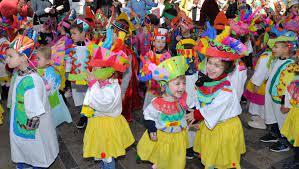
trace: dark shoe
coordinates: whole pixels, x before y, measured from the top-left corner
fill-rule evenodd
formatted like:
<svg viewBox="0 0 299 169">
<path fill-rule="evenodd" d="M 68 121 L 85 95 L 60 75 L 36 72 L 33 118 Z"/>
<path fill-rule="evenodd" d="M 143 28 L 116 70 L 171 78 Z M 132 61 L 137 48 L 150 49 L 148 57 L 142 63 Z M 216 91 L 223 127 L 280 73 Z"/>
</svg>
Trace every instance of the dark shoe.
<svg viewBox="0 0 299 169">
<path fill-rule="evenodd" d="M 288 163 L 284 165 L 283 164 L 283 169 L 299 169 L 299 162 L 293 161 L 289 163 Z"/>
<path fill-rule="evenodd" d="M 271 146 L 270 147 L 270 151 L 277 152 L 285 152 L 290 150 L 289 146 L 280 142 L 279 140 L 278 142 L 277 142 Z"/>
<path fill-rule="evenodd" d="M 266 143 L 274 142 L 278 142 L 278 138 L 274 136 L 270 133 L 267 134 L 260 138 L 260 141 Z"/>
<path fill-rule="evenodd" d="M 196 154 L 193 150 L 193 147 L 189 148 L 186 150 L 186 159 L 192 160 L 192 158 L 193 160 L 195 156 L 196 158 Z"/>
<path fill-rule="evenodd" d="M 86 127 L 87 123 L 87 117 L 84 116 L 80 117 L 80 118 L 76 126 L 78 129 L 82 129 Z"/>
</svg>

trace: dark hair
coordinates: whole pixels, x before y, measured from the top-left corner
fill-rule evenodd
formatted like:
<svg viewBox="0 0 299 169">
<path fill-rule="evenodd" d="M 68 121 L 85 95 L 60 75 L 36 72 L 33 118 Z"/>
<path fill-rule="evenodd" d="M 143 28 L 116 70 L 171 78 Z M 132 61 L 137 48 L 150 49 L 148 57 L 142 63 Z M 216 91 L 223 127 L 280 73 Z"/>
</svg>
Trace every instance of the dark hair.
<svg viewBox="0 0 299 169">
<path fill-rule="evenodd" d="M 234 61 L 226 61 L 222 60 L 222 63 L 224 63 L 224 73 L 228 74 L 234 71 L 235 67 Z"/>
<path fill-rule="evenodd" d="M 74 29 L 77 28 L 81 34 L 83 31 L 83 27 L 82 23 L 78 24 L 75 22 L 73 22 L 70 29 Z"/>
<path fill-rule="evenodd" d="M 159 19 L 156 15 L 152 14 L 149 14 L 148 16 L 150 20 L 151 24 L 156 25 L 156 26 L 159 25 L 160 20 Z"/>
</svg>

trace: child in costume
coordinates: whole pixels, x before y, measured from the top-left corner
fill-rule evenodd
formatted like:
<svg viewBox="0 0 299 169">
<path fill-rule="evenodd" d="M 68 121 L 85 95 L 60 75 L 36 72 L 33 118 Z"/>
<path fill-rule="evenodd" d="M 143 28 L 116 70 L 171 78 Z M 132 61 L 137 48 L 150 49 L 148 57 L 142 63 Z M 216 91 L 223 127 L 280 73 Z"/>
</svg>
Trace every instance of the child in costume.
<svg viewBox="0 0 299 169">
<path fill-rule="evenodd" d="M 6 66 L 4 58 L 5 58 L 5 51 L 8 46 L 9 46 L 9 42 L 4 36 L 3 38 L 1 33 L 0 35 L 0 69 L 0 91 L 2 91 L 0 96 L 0 102 L 1 100 L 1 95 L 2 95 L 3 89 L 7 89 L 9 86 L 10 81 L 11 77 L 9 72 L 6 70 Z M 4 116 L 3 117 L 4 110 L 1 104 L 0 105 L 0 125 L 3 124 Z"/>
<path fill-rule="evenodd" d="M 270 50 L 265 49 L 268 45 L 261 42 L 259 42 L 259 48 L 265 51 L 261 53 L 254 67 L 254 73 L 249 82 L 247 83 L 245 91 L 243 95 L 250 102 L 249 105 L 249 112 L 252 116 L 251 115 L 251 119 L 248 123 L 249 126 L 255 128 L 262 129 L 266 129 L 266 126 L 264 121 L 265 107 L 265 88 L 268 76 L 270 64 L 268 64 L 269 61 L 272 56 L 272 54 Z M 261 41 L 265 38 L 264 42 L 267 43 L 266 37 L 265 33 L 264 35 L 260 37 L 259 41 Z"/>
<path fill-rule="evenodd" d="M 167 49 L 166 40 L 167 42 L 167 34 L 168 30 L 163 28 L 155 28 L 154 31 L 154 41 L 153 43 L 154 49 L 146 53 L 145 57 L 144 59 L 141 55 L 142 64 L 145 66 L 147 64 L 146 61 L 150 61 L 150 63 L 153 63 L 157 65 L 164 61 L 165 60 L 171 57 L 170 53 Z M 141 76 L 138 78 L 142 81 L 147 81 L 148 79 L 147 85 L 147 89 L 145 97 L 143 106 L 143 110 L 150 104 L 153 98 L 157 97 L 160 93 L 160 87 L 158 83 L 154 80 L 149 80 L 151 72 L 147 72 L 141 72 Z M 140 69 L 142 70 L 140 71 L 144 70 L 146 69 Z"/>
<path fill-rule="evenodd" d="M 125 149 L 132 145 L 135 141 L 128 124 L 125 118 L 121 115 L 122 111 L 122 105 L 121 88 L 118 82 L 117 76 L 118 72 L 124 72 L 129 66 L 129 58 L 124 52 L 120 50 L 116 52 L 117 44 L 111 48 L 111 45 L 104 43 L 102 47 L 97 47 L 93 53 L 92 51 L 93 59 L 88 63 L 92 68 L 92 72 L 88 72 L 87 75 L 89 83 L 89 87 L 86 93 L 82 110 L 83 115 L 89 118 L 88 121 L 84 136 L 83 157 L 86 158 L 92 157 L 101 161 L 99 166 L 103 169 L 115 169 L 115 158 L 125 155 Z M 110 31 L 111 34 L 108 39 L 112 38 L 112 31 Z"/>
<path fill-rule="evenodd" d="M 69 111 L 60 93 L 59 94 L 59 89 L 62 82 L 61 79 L 62 79 L 59 72 L 56 68 L 52 66 L 51 53 L 51 49 L 48 47 L 40 47 L 37 52 L 37 64 L 38 72 L 43 79 L 46 89 L 48 97 L 49 102 L 51 107 L 51 111 L 54 121 L 54 123 L 56 127 L 62 123 L 64 122 L 71 123 L 72 119 Z"/>
<path fill-rule="evenodd" d="M 154 1 L 148 0 L 129 0 L 127 3 L 127 8 L 129 8 L 133 11 L 140 16 L 141 20 L 144 20 L 146 13 L 147 8 L 150 8 L 155 7 L 159 4 L 152 2 Z"/>
<path fill-rule="evenodd" d="M 205 169 L 214 168 L 235 168 L 240 169 L 240 156 L 246 152 L 243 129 L 241 122 L 238 116 L 242 111 L 237 94 L 236 90 L 232 84 L 230 77 L 227 75 L 235 69 L 233 62 L 246 54 L 246 48 L 244 44 L 224 33 L 227 29 L 229 32 L 229 27 L 226 27 L 223 33 L 216 37 L 212 36 L 208 36 L 201 39 L 195 48 L 201 53 L 207 57 L 207 61 L 205 65 L 206 75 L 202 75 L 198 80 L 194 92 L 196 92 L 196 97 L 192 97 L 196 103 L 196 108 L 200 111 L 195 111 L 192 113 L 187 114 L 187 121 L 194 118 L 199 120 L 201 116 L 205 119 L 200 124 L 194 143 L 194 151 L 200 153 L 202 165 L 205 165 Z"/>
<path fill-rule="evenodd" d="M 281 76 L 281 82 L 283 81 L 286 83 L 282 83 L 278 85 L 284 85 L 287 87 L 286 92 L 285 99 L 284 97 L 285 102 L 286 103 L 282 104 L 280 109 L 282 113 L 287 113 L 287 116 L 281 130 L 281 134 L 285 136 L 293 147 L 294 153 L 294 160 L 291 164 L 286 164 L 285 168 L 292 169 L 299 168 L 299 114 L 298 116 L 299 108 L 299 96 L 298 98 L 299 90 L 299 64 L 298 59 L 295 63 L 288 65 L 286 69 L 282 72 L 284 76 Z"/>
<path fill-rule="evenodd" d="M 121 85 L 121 89 L 123 101 L 123 111 L 122 113 L 127 120 L 130 121 L 132 120 L 132 112 L 142 107 L 141 100 L 137 88 L 138 90 L 138 82 L 137 78 L 138 70 L 138 64 L 136 54 L 130 47 L 124 43 L 124 39 L 125 40 L 132 34 L 132 24 L 128 17 L 125 13 L 121 13 L 113 22 L 112 24 L 113 32 L 113 45 L 117 40 L 117 38 L 120 32 L 121 34 L 125 33 L 125 34 L 124 38 L 121 43 L 117 46 L 116 51 L 121 50 L 130 58 L 130 66 L 122 75 Z"/>
<path fill-rule="evenodd" d="M 91 43 L 86 37 L 88 32 L 89 32 L 90 27 L 87 21 L 81 18 L 77 18 L 71 26 L 71 37 L 74 43 L 72 47 L 73 49 L 70 53 L 69 57 L 66 62 L 66 72 L 69 73 L 68 78 L 68 80 L 72 82 L 72 95 L 74 100 L 75 106 L 80 108 L 81 109 L 87 88 L 87 86 L 88 82 L 87 82 L 84 77 L 85 73 L 89 70 L 88 64 L 91 58 L 90 52 L 89 51 L 87 47 L 88 44 Z M 83 116 L 82 116 L 78 122 L 77 124 L 77 128 L 83 128 L 86 126 L 87 122 L 87 118 Z"/>
<path fill-rule="evenodd" d="M 145 121 L 145 125 L 147 129 L 140 140 L 137 146 L 137 152 L 141 159 L 153 163 L 153 168 L 164 169 L 184 169 L 186 160 L 186 150 L 188 146 L 187 123 L 185 119 L 185 112 L 188 108 L 187 103 L 187 94 L 185 91 L 185 87 L 186 80 L 184 75 L 188 67 L 185 56 L 176 56 L 166 60 L 157 65 L 153 63 L 149 63 L 149 67 L 142 67 L 148 69 L 152 72 L 152 78 L 160 84 L 163 91 L 162 95 L 153 99 L 152 101 L 143 112 Z"/>
<path fill-rule="evenodd" d="M 285 120 L 287 115 L 282 113 L 280 109 L 282 102 L 282 98 L 285 93 L 286 89 L 285 87 L 279 88 L 281 86 L 277 85 L 281 82 L 279 80 L 282 75 L 282 71 L 285 70 L 288 65 L 294 62 L 293 53 L 296 49 L 293 43 L 297 42 L 297 38 L 295 33 L 288 31 L 279 32 L 277 29 L 273 28 L 270 30 L 279 37 L 269 40 L 268 43 L 269 47 L 271 48 L 274 59 L 272 62 L 271 68 L 266 86 L 265 103 L 265 124 L 271 125 L 271 129 L 269 133 L 259 139 L 262 142 L 273 142 L 274 144 L 270 146 L 270 150 L 276 152 L 281 152 L 290 150 L 288 144 L 287 146 L 287 141 L 285 137 L 281 136 L 280 130 Z"/>
<path fill-rule="evenodd" d="M 73 50 L 73 42 L 70 36 L 70 32 L 71 24 L 68 20 L 69 19 L 65 18 L 59 23 L 57 28 L 60 34 L 58 38 L 58 41 L 52 46 L 51 47 L 52 52 L 51 53 L 51 58 L 54 62 L 54 66 L 58 69 L 61 77 L 61 83 L 59 91 L 61 94 L 65 102 L 66 102 L 66 97 L 70 97 L 71 95 L 71 85 L 70 81 L 66 79 L 66 65 L 65 67 L 67 55 L 68 57 L 69 55 L 71 50 Z"/>
<path fill-rule="evenodd" d="M 93 31 L 93 42 L 96 44 L 98 44 L 103 41 L 105 37 L 106 27 L 108 23 L 108 19 L 104 14 L 104 12 L 100 9 L 99 8 L 96 12 L 95 17 L 95 29 Z"/>
<path fill-rule="evenodd" d="M 10 132 L 11 158 L 13 162 L 17 163 L 17 168 L 19 169 L 28 168 L 28 165 L 34 168 L 48 168 L 55 160 L 58 155 L 59 147 L 54 124 L 53 123 L 46 92 L 46 89 L 42 79 L 36 72 L 36 71 L 29 67 L 29 59 L 34 48 L 37 37 L 36 32 L 31 29 L 25 31 L 26 36 L 22 35 L 17 36 L 6 51 L 6 62 L 10 68 L 17 69 L 13 79 L 14 83 L 13 84 L 11 109 Z"/>
</svg>

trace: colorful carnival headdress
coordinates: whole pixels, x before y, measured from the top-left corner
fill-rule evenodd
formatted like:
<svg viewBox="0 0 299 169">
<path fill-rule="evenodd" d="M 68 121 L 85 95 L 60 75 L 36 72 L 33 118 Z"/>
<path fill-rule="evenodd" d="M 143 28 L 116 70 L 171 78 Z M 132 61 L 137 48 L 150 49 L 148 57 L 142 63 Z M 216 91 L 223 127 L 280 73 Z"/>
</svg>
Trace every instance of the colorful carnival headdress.
<svg viewBox="0 0 299 169">
<path fill-rule="evenodd" d="M 74 22 L 79 25 L 81 24 L 84 32 L 89 32 L 90 28 L 90 26 L 89 22 L 82 18 L 77 18 Z"/>
<path fill-rule="evenodd" d="M 225 26 L 228 25 L 229 21 L 226 16 L 224 12 L 222 11 L 220 11 L 217 15 L 214 22 L 214 28 L 220 30 L 224 30 Z"/>
<path fill-rule="evenodd" d="M 294 16 L 290 15 L 289 18 L 287 18 L 283 24 L 283 27 L 285 30 L 297 32 L 298 34 L 299 30 L 299 19 L 298 17 L 292 18 L 290 18 Z"/>
<path fill-rule="evenodd" d="M 152 70 L 158 65 L 167 59 L 171 58 L 171 56 L 168 52 L 164 53 L 158 58 L 157 58 L 155 53 L 153 51 L 151 54 L 144 56 L 141 55 L 140 57 L 141 61 L 140 66 L 140 72 L 138 76 L 139 80 L 142 81 L 147 81 L 152 79 Z"/>
<path fill-rule="evenodd" d="M 68 18 L 64 18 L 58 25 L 58 30 L 62 27 L 64 27 L 65 30 L 69 30 L 71 27 L 71 23 L 66 19 Z"/>
<path fill-rule="evenodd" d="M 248 55 L 248 52 L 246 46 L 238 40 L 235 39 L 229 36 L 230 32 L 230 27 L 226 26 L 223 32 L 219 35 L 215 37 L 216 36 L 212 33 L 215 31 L 208 30 L 213 34 L 205 33 L 205 37 L 201 38 L 199 42 L 195 47 L 196 51 L 197 50 L 204 55 L 212 57 L 216 57 L 221 59 L 224 60 L 235 60 L 244 56 Z"/>
<path fill-rule="evenodd" d="M 138 77 L 139 77 L 139 80 L 143 81 L 147 81 L 152 79 L 156 80 L 162 85 L 174 79 L 179 76 L 184 75 L 188 68 L 188 65 L 185 57 L 183 56 L 176 56 L 167 59 L 163 61 L 159 64 L 154 63 L 156 62 L 151 62 L 149 59 L 145 60 L 143 56 L 142 58 L 142 62 L 143 64 L 141 70 L 142 70 Z"/>
<path fill-rule="evenodd" d="M 160 40 L 165 40 L 166 42 L 167 38 L 168 30 L 164 28 L 154 28 L 154 38 Z"/>
<path fill-rule="evenodd" d="M 274 26 L 271 30 L 271 33 L 277 34 L 275 35 L 278 37 L 270 39 L 269 38 L 268 45 L 271 49 L 275 44 L 277 42 L 289 42 L 289 47 L 291 51 L 295 51 L 297 47 L 297 41 L 298 39 L 296 33 L 292 32 L 293 31 L 281 30 L 281 31 L 275 27 Z"/>
<path fill-rule="evenodd" d="M 187 70 L 189 66 L 187 63 L 186 58 L 183 56 L 175 56 L 164 61 L 155 67 L 152 68 L 154 68 L 152 71 L 152 78 L 157 81 L 163 86 L 164 85 L 168 82 L 176 78 L 177 77 L 184 75 Z"/>
<path fill-rule="evenodd" d="M 95 18 L 95 14 L 91 8 L 90 6 L 87 6 L 85 10 L 85 20 L 87 20 L 90 26 L 90 27 L 94 27 Z"/>
<path fill-rule="evenodd" d="M 105 41 L 105 43 L 104 41 L 101 47 L 100 47 L 94 44 L 90 44 L 93 46 L 88 46 L 88 48 L 93 56 L 93 59 L 89 62 L 89 66 L 94 67 L 110 67 L 114 68 L 115 71 L 124 72 L 129 66 L 129 59 L 127 55 L 121 50 L 115 50 L 119 48 L 113 48 L 111 43 L 112 39 L 113 33 L 112 29 L 108 29 L 107 32 L 107 37 Z M 115 43 L 124 43 L 125 33 L 120 33 L 118 39 Z M 120 46 L 123 44 L 114 44 L 114 46 Z"/>
<path fill-rule="evenodd" d="M 14 49 L 21 54 L 25 54 L 28 58 L 30 58 L 35 46 L 35 44 L 37 41 L 38 34 L 32 29 L 30 28 L 26 30 L 25 31 L 24 35 L 19 35 L 13 40 L 9 46 L 9 48 L 13 48 Z"/>
<path fill-rule="evenodd" d="M 112 24 L 112 26 L 116 29 L 120 31 L 122 31 L 130 35 L 132 32 L 132 25 L 131 20 L 130 22 L 128 15 L 127 17 L 126 13 L 121 13 L 117 18 Z"/>
<path fill-rule="evenodd" d="M 187 29 L 193 29 L 194 27 L 192 19 L 189 18 L 185 13 L 186 12 L 180 11 L 177 16 L 177 17 L 172 20 L 171 23 L 171 27 L 174 29 L 178 27 L 178 26 L 182 26 Z"/>
<path fill-rule="evenodd" d="M 238 35 L 247 35 L 245 34 L 251 33 L 256 34 L 257 29 L 255 25 L 255 21 L 260 17 L 257 17 L 255 16 L 257 12 L 262 8 L 260 7 L 259 7 L 252 13 L 247 9 L 246 8 L 245 12 L 239 12 L 236 18 L 234 19 L 229 20 L 229 24 L 231 27 L 232 33 Z"/>
<path fill-rule="evenodd" d="M 102 26 L 104 26 L 105 27 L 108 23 L 108 19 L 104 13 L 101 9 L 98 9 L 96 12 L 95 17 L 95 21 L 102 24 Z"/>
</svg>

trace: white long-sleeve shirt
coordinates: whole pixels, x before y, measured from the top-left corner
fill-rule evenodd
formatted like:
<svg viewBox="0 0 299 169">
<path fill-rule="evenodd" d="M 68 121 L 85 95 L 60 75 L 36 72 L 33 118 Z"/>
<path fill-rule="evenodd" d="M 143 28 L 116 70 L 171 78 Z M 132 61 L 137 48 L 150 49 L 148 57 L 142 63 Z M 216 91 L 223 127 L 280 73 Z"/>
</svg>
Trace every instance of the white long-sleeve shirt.
<svg viewBox="0 0 299 169">
<path fill-rule="evenodd" d="M 84 103 L 83 104 L 88 106 L 94 109 L 95 111 L 94 116 L 105 116 L 116 117 L 120 115 L 122 111 L 122 107 L 121 90 L 117 80 L 114 80 L 110 79 L 111 84 L 107 85 L 104 87 L 100 87 L 100 86 L 99 82 L 96 82 L 92 87 L 87 90 L 86 95 L 84 99 Z"/>
</svg>

